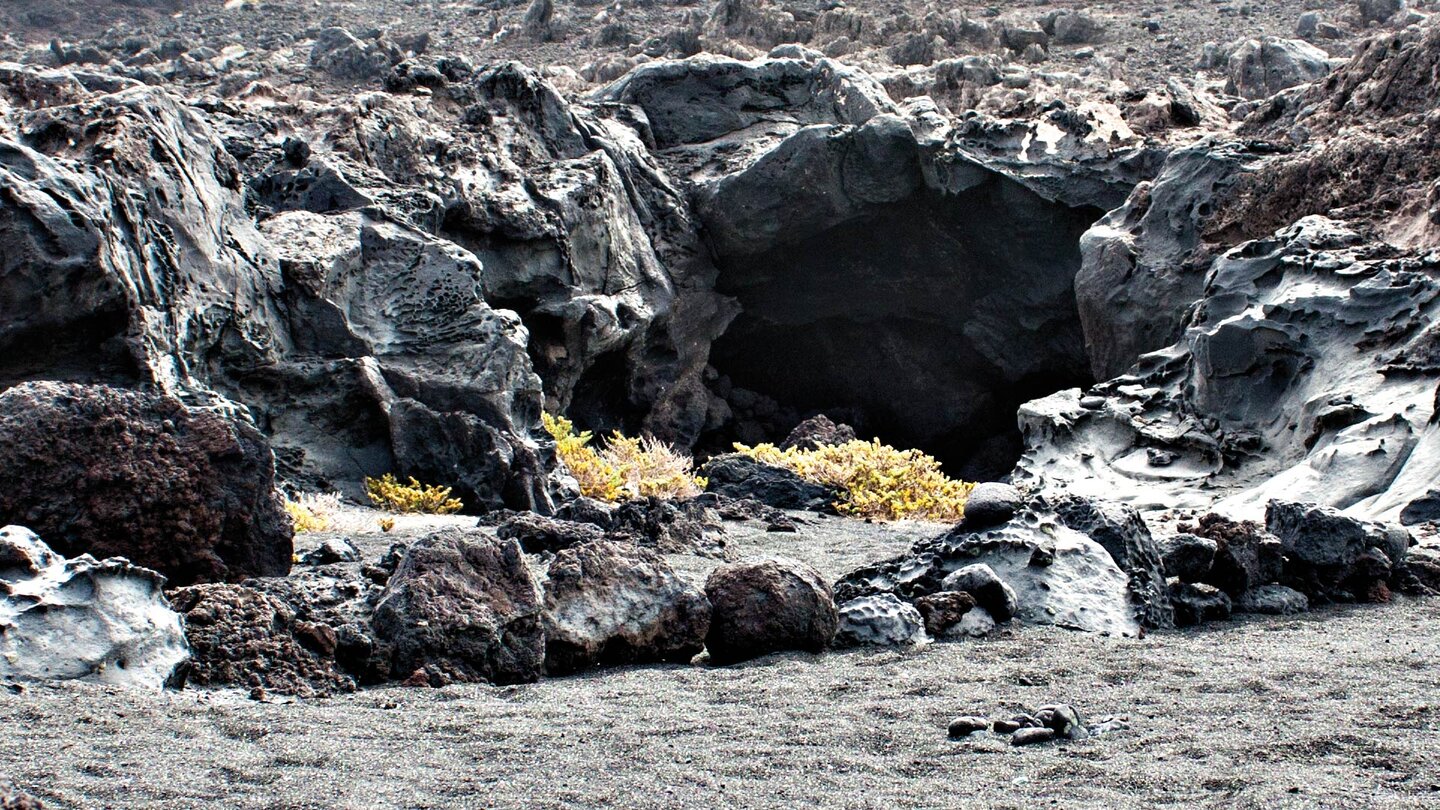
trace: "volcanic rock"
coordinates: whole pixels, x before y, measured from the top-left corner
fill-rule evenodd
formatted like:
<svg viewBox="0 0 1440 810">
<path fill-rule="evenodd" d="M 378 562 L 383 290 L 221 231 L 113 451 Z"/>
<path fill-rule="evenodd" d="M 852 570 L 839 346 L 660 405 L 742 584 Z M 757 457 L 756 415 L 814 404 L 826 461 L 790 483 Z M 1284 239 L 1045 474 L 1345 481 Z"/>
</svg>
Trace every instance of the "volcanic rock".
<svg viewBox="0 0 1440 810">
<path fill-rule="evenodd" d="M 986 611 L 998 622 L 1009 621 L 1018 611 L 1018 601 L 1014 590 L 999 577 L 988 565 L 978 563 L 963 567 L 946 576 L 941 585 L 943 591 L 958 592 L 970 595 L 976 606 Z"/>
<path fill-rule="evenodd" d="M 1274 615 L 1289 615 L 1309 611 L 1309 600 L 1305 595 L 1291 588 L 1281 585 L 1261 585 L 1245 592 L 1239 599 L 1235 606 L 1237 612 Z"/>
<path fill-rule="evenodd" d="M 1187 627 L 1214 621 L 1229 619 L 1232 612 L 1232 601 L 1225 592 L 1211 585 L 1200 583 L 1175 582 L 1170 585 L 1170 598 L 1174 608 L 1175 623 L 1176 627 Z"/>
<path fill-rule="evenodd" d="M 507 519 L 497 527 L 496 534 L 500 539 L 516 539 L 526 553 L 554 552 L 581 544 L 599 541 L 605 536 L 605 532 L 596 525 L 549 518 L 531 513 L 521 512 Z"/>
<path fill-rule="evenodd" d="M 564 674 L 589 667 L 654 662 L 686 663 L 703 649 L 710 624 L 711 605 L 703 592 L 685 582 L 656 552 L 623 544 L 601 541 L 582 544 L 559 551 L 549 566 L 545 590 L 544 626 L 546 639 L 545 666 L 547 674 Z"/>
<path fill-rule="evenodd" d="M 1159 539 L 1165 576 L 1178 578 L 1184 582 L 1192 583 L 1205 581 L 1215 560 L 1218 546 L 1215 540 L 1194 534 L 1180 533 Z"/>
<path fill-rule="evenodd" d="M 1392 566 L 1404 560 L 1411 541 L 1409 533 L 1400 527 L 1350 517 L 1332 508 L 1308 504 L 1271 501 L 1267 508 L 1266 526 L 1281 540 L 1287 558 L 1285 575 L 1288 581 L 1309 596 L 1327 599 L 1382 601 L 1375 588 L 1389 578 Z"/>
<path fill-rule="evenodd" d="M 970 530 L 981 530 L 1004 523 L 1014 516 L 1023 504 L 1023 498 L 1017 489 L 1007 484 L 992 482 L 983 482 L 975 485 L 966 500 L 964 508 L 963 526 Z"/>
<path fill-rule="evenodd" d="M 941 637 L 961 622 L 964 618 L 976 605 L 974 597 L 967 593 L 955 591 L 942 591 L 915 599 L 914 605 L 923 617 L 927 632 L 933 637 Z"/>
<path fill-rule="evenodd" d="M 848 425 L 835 423 L 822 413 L 805 420 L 794 428 L 780 445 L 781 450 L 795 449 L 806 450 L 814 450 L 820 447 L 841 445 L 857 439 L 854 429 Z"/>
<path fill-rule="evenodd" d="M 707 490 L 735 499 L 751 499 L 775 508 L 826 511 L 831 510 L 838 494 L 830 488 L 804 480 L 789 470 L 760 462 L 745 456 L 733 454 L 713 458 L 701 467 L 700 474 L 707 479 Z"/>
<path fill-rule="evenodd" d="M 156 689 L 183 684 L 185 663 L 190 656 L 181 617 L 169 607 L 162 590 L 165 579 L 151 570 L 137 567 L 122 559 L 96 560 L 87 554 L 66 561 L 26 528 L 9 525 L 0 530 L 0 681 L 89 679 L 108 684 Z"/>
<path fill-rule="evenodd" d="M 175 583 L 236 579 L 249 575 L 283 575 L 290 570 L 293 532 L 274 487 L 273 457 L 263 436 L 249 425 L 209 412 L 189 409 L 171 397 L 104 386 L 41 382 L 18 385 L 0 394 L 0 521 L 22 522 L 43 534 L 62 555 L 120 556 L 163 573 Z"/>
<path fill-rule="evenodd" d="M 835 639 L 836 646 L 876 646 L 916 648 L 931 642 L 926 632 L 925 620 L 917 609 L 892 594 L 876 594 L 851 600 L 838 606 L 838 627 Z"/>
<path fill-rule="evenodd" d="M 409 547 L 375 608 L 373 623 L 378 637 L 393 645 L 392 675 L 400 679 L 422 669 L 444 682 L 484 681 L 497 684 L 525 683 L 539 678 L 545 655 L 542 595 L 516 540 L 496 540 L 477 530 L 443 529 L 427 536 Z"/>
<path fill-rule="evenodd" d="M 783 650 L 822 651 L 830 645 L 837 633 L 838 615 L 831 588 L 817 571 L 805 564 L 780 558 L 747 561 L 722 566 L 714 571 L 707 580 L 705 590 L 714 610 L 706 645 L 713 663 L 728 664 Z"/>
</svg>

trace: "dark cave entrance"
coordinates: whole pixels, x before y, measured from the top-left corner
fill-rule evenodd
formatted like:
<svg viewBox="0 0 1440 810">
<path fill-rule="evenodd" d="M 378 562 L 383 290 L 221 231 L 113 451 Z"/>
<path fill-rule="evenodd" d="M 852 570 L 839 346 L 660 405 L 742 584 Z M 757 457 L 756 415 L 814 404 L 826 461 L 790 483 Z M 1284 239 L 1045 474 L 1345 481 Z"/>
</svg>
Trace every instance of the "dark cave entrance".
<svg viewBox="0 0 1440 810">
<path fill-rule="evenodd" d="M 938 457 L 951 474 L 981 481 L 1007 475 L 1022 451 L 1015 413 L 1023 402 L 1062 389 L 1093 384 L 1072 285 L 1081 262 L 1079 237 L 1104 211 L 1054 203 L 996 173 L 981 183 L 958 194 L 929 190 L 799 240 L 751 255 L 720 257 L 719 290 L 740 300 L 744 311 L 713 347 L 711 363 L 721 376 L 712 384 L 735 413 L 728 425 L 701 440 L 704 450 L 721 449 L 731 441 L 779 440 L 800 418 L 819 411 L 852 423 L 860 433 L 900 447 L 918 447 Z"/>
</svg>

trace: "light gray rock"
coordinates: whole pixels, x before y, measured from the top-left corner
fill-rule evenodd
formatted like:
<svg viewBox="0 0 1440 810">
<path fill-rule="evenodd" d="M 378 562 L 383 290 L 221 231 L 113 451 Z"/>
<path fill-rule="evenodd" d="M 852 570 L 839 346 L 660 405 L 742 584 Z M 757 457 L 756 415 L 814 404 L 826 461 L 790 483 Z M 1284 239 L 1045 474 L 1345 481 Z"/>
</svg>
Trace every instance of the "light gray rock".
<svg viewBox="0 0 1440 810">
<path fill-rule="evenodd" d="M 1328 74 L 1331 68 L 1328 55 L 1323 51 L 1303 41 L 1267 37 L 1260 39 L 1247 40 L 1235 46 L 1229 57 L 1227 65 L 1228 78 L 1226 92 L 1252 99 L 1265 98 L 1285 89 L 1316 80 Z"/>
<path fill-rule="evenodd" d="M 549 566 L 545 590 L 544 628 L 546 640 L 545 667 L 547 674 L 565 674 L 589 667 L 656 662 L 687 663 L 703 649 L 710 624 L 711 605 L 703 592 L 685 581 L 655 552 L 626 544 L 596 540 L 559 551 Z"/>
<path fill-rule="evenodd" d="M 1115 563 L 1129 578 L 1129 588 L 1139 621 L 1148 628 L 1166 628 L 1173 623 L 1160 550 L 1144 520 L 1136 510 L 1124 504 L 1113 501 L 1083 497 L 1069 493 L 1060 493 L 1048 498 L 1046 503 L 1066 526 L 1088 536 L 1103 547 Z"/>
<path fill-rule="evenodd" d="M 916 608 L 892 594 L 877 594 L 853 599 L 838 607 L 839 622 L 835 642 L 837 646 L 878 646 L 916 648 L 927 645 L 930 641 L 926 631 L 924 619 Z"/>
<path fill-rule="evenodd" d="M 1019 606 L 1015 591 L 997 575 L 991 567 L 982 563 L 976 563 L 959 569 L 945 577 L 941 584 L 942 590 L 967 593 L 974 599 L 977 606 L 987 611 L 996 621 L 1003 622 L 1008 621 L 1017 613 Z"/>
<path fill-rule="evenodd" d="M 1309 600 L 1305 595 L 1291 588 L 1281 585 L 1261 585 L 1245 592 L 1240 598 L 1235 608 L 1236 612 L 1275 615 L 1290 615 L 1309 611 Z"/>
<path fill-rule="evenodd" d="M 976 607 L 965 613 L 960 620 L 945 633 L 945 638 L 982 638 L 995 632 L 998 628 L 998 624 L 992 616 L 982 608 Z"/>
<path fill-rule="evenodd" d="M 983 482 L 975 485 L 965 503 L 964 526 L 970 529 L 983 529 L 1001 524 L 1013 517 L 1023 504 L 1023 498 L 1016 488 L 1008 484 L 993 482 Z"/>
<path fill-rule="evenodd" d="M 65 561 L 30 531 L 17 525 L 0 528 L 0 680 L 11 681 L 84 679 L 121 686 L 156 689 L 179 684 L 190 653 L 180 615 L 171 609 L 163 593 L 164 577 L 119 558 L 98 561 L 87 554 Z"/>
</svg>

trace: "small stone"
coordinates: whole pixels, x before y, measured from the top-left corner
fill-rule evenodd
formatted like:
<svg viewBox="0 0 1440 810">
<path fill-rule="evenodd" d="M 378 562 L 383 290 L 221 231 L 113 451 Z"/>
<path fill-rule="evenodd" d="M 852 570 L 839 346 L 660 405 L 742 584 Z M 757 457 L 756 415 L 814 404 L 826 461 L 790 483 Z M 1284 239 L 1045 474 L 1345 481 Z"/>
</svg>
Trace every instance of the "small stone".
<svg viewBox="0 0 1440 810">
<path fill-rule="evenodd" d="M 973 597 L 977 605 L 987 611 L 993 619 L 1000 622 L 1009 621 L 1015 614 L 1018 609 L 1018 600 L 1013 589 L 1001 579 L 990 566 L 980 563 L 963 567 L 947 576 L 942 583 L 942 589 L 950 591 L 960 591 L 968 593 Z"/>
<path fill-rule="evenodd" d="M 989 721 L 984 718 L 973 716 L 961 716 L 953 719 L 949 725 L 948 731 L 950 739 L 957 739 L 966 737 L 977 732 L 985 731 L 990 725 Z"/>
<path fill-rule="evenodd" d="M 1022 505 L 1022 496 L 1016 488 L 1008 484 L 993 482 L 976 484 L 966 501 L 962 526 L 966 531 L 976 531 L 1005 523 L 1013 517 Z"/>
<path fill-rule="evenodd" d="M 1011 739 L 1011 745 L 1016 746 L 1022 746 L 1042 743 L 1051 741 L 1055 739 L 1056 733 L 1053 729 L 1042 727 L 1033 727 L 1016 730 Z"/>
<path fill-rule="evenodd" d="M 317 566 L 345 562 L 353 562 L 359 560 L 360 556 L 359 552 L 350 539 L 343 538 L 326 538 L 319 547 L 303 555 L 300 560 L 304 565 Z"/>
<path fill-rule="evenodd" d="M 1106 398 L 1101 396 L 1096 396 L 1092 395 L 1083 397 L 1079 400 L 1080 407 L 1089 410 L 1098 410 L 1103 409 L 1106 403 Z"/>
<path fill-rule="evenodd" d="M 963 592 L 943 591 L 916 599 L 914 605 L 923 617 L 927 632 L 936 637 L 941 636 L 963 620 L 964 616 L 975 607 L 975 600 L 971 595 Z"/>
<path fill-rule="evenodd" d="M 1058 736 L 1070 739 L 1080 739 L 1088 735 L 1078 712 L 1068 704 L 1053 704 L 1044 706 L 1037 710 L 1035 716 L 1042 726 L 1052 729 Z"/>
<path fill-rule="evenodd" d="M 1000 734 L 1011 734 L 1025 727 L 1023 724 L 1017 721 L 1008 719 L 999 719 L 994 721 L 992 728 L 995 733 Z"/>
</svg>

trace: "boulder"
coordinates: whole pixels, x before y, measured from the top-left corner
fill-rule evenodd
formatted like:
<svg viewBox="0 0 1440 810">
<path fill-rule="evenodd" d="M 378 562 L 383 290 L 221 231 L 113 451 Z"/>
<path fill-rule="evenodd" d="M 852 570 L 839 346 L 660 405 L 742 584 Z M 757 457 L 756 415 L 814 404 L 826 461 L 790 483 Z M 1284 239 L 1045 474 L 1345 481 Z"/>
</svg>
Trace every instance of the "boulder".
<svg viewBox="0 0 1440 810">
<path fill-rule="evenodd" d="M 1170 598 L 1174 607 L 1175 625 L 1179 627 L 1187 627 L 1209 622 L 1229 619 L 1232 612 L 1232 600 L 1225 592 L 1211 585 L 1200 583 L 1177 582 L 1170 584 Z"/>
<path fill-rule="evenodd" d="M 1188 533 L 1178 533 L 1160 539 L 1159 543 L 1164 571 L 1167 577 L 1177 578 L 1184 582 L 1192 583 L 1205 581 L 1215 561 L 1218 545 L 1216 541 L 1210 538 Z"/>
<path fill-rule="evenodd" d="M 377 43 L 364 43 L 344 28 L 330 27 L 318 32 L 309 57 L 310 63 L 313 67 L 343 79 L 360 81 L 378 78 L 392 63 L 392 55 Z"/>
<path fill-rule="evenodd" d="M 605 536 L 604 530 L 593 524 L 550 518 L 528 512 L 522 512 L 509 517 L 498 525 L 496 533 L 500 539 L 516 539 L 526 553 L 535 554 L 546 552 L 554 552 L 581 544 L 599 541 Z"/>
<path fill-rule="evenodd" d="M 1388 591 L 1385 586 L 1394 565 L 1403 562 L 1411 541 L 1410 533 L 1402 527 L 1350 517 L 1331 507 L 1271 500 L 1267 507 L 1266 528 L 1278 537 L 1286 554 L 1285 577 L 1287 583 L 1312 598 L 1340 600 L 1388 601 Z"/>
<path fill-rule="evenodd" d="M 354 562 L 360 560 L 360 553 L 351 540 L 345 537 L 327 537 L 322 540 L 320 545 L 300 556 L 301 563 L 312 567 L 347 562 Z"/>
<path fill-rule="evenodd" d="M 355 562 L 331 564 L 323 568 L 299 570 L 284 578 L 256 578 L 244 581 L 244 586 L 265 595 L 294 614 L 293 634 L 304 647 L 317 654 L 328 667 L 332 658 L 334 667 L 360 685 L 373 685 L 391 680 L 391 655 L 388 643 L 378 637 L 372 623 L 373 611 L 386 583 L 401 559 L 405 547 L 395 544 L 377 564 Z"/>
<path fill-rule="evenodd" d="M 852 571 L 837 582 L 834 590 L 842 601 L 874 593 L 890 592 L 910 601 L 944 590 L 961 590 L 948 577 L 969 566 L 982 565 L 1014 593 L 1015 607 L 1011 608 L 1002 588 L 987 586 L 988 598 L 976 597 L 977 606 L 961 622 L 982 623 L 984 618 L 1009 618 L 1011 610 L 1019 620 L 1120 636 L 1139 636 L 1142 631 L 1129 589 L 1129 579 L 1103 547 L 1089 537 L 1061 524 L 1053 513 L 1027 508 L 1006 524 L 986 531 L 968 532 L 962 526 L 940 537 L 919 541 L 905 554 Z M 979 568 L 965 577 L 976 577 L 976 588 L 991 579 Z M 992 617 L 987 604 L 1002 614 Z"/>
<path fill-rule="evenodd" d="M 538 584 L 526 564 L 519 542 L 492 538 L 481 531 L 450 528 L 432 533 L 408 548 L 375 607 L 373 622 L 377 636 L 392 645 L 392 675 L 403 679 L 422 669 L 433 683 L 482 681 L 498 684 L 532 682 L 540 676 L 545 654 L 542 596 Z"/>
<path fill-rule="evenodd" d="M 930 643 L 923 616 L 915 607 L 902 601 L 892 594 L 876 594 L 852 599 L 838 607 L 838 625 L 835 641 L 836 646 L 872 646 L 916 648 Z"/>
<path fill-rule="evenodd" d="M 1289 615 L 1309 611 L 1309 600 L 1305 595 L 1284 585 L 1271 584 L 1255 587 L 1242 594 L 1235 606 L 1236 612 L 1273 615 Z"/>
<path fill-rule="evenodd" d="M 956 591 L 943 591 L 915 599 L 914 604 L 924 620 L 926 631 L 933 637 L 941 637 L 962 621 L 967 614 L 976 606 L 974 597 L 967 593 Z"/>
<path fill-rule="evenodd" d="M 975 485 L 968 497 L 964 506 L 963 525 L 968 530 L 981 530 L 1004 523 L 1016 514 L 1023 505 L 1023 497 L 1015 487 L 1007 484 L 995 482 L 983 482 Z"/>
<path fill-rule="evenodd" d="M 293 530 L 274 486 L 274 462 L 268 443 L 254 427 L 206 411 L 190 410 L 172 397 L 99 385 L 38 382 L 18 385 L 0 394 L 0 520 L 30 525 L 61 555 L 119 556 L 165 574 L 173 584 L 238 579 L 248 575 L 283 576 L 291 569 Z"/>
<path fill-rule="evenodd" d="M 590 667 L 654 662 L 687 663 L 703 649 L 710 624 L 711 605 L 703 592 L 687 583 L 655 552 L 625 544 L 598 540 L 560 550 L 549 566 L 545 592 L 544 630 L 546 639 L 545 666 L 547 674 L 565 674 Z"/>
<path fill-rule="evenodd" d="M 713 663 L 727 664 L 746 660 L 777 651 L 794 650 L 819 653 L 830 645 L 837 633 L 838 615 L 832 591 L 817 570 L 803 563 L 781 558 L 771 558 L 746 561 L 719 567 L 707 579 L 705 590 L 713 609 L 706 645 Z"/>
<path fill-rule="evenodd" d="M 1106 550 L 1119 568 L 1129 576 L 1128 586 L 1140 624 L 1150 628 L 1163 628 L 1171 626 L 1172 620 L 1160 550 L 1139 512 L 1131 507 L 1117 502 L 1083 497 L 1069 492 L 1052 497 L 1049 504 L 1064 525 L 1088 536 Z"/>
<path fill-rule="evenodd" d="M 1381 23 L 1389 20 L 1405 8 L 1405 0 L 1357 0 L 1356 5 L 1363 21 L 1367 23 Z"/>
<path fill-rule="evenodd" d="M 823 446 L 838 446 L 857 439 L 856 434 L 853 428 L 848 425 L 835 423 L 823 413 L 804 420 L 791 431 L 780 445 L 781 450 L 795 449 L 806 450 L 813 450 Z"/>
<path fill-rule="evenodd" d="M 0 529 L 0 681 L 87 679 L 114 685 L 156 689 L 183 684 L 185 663 L 190 656 L 180 615 L 172 610 L 163 593 L 164 577 L 119 558 L 99 561 L 86 554 L 66 561 L 26 528 L 12 525 Z"/>
<path fill-rule="evenodd" d="M 1233 598 L 1237 598 L 1250 589 L 1280 581 L 1285 563 L 1281 541 L 1254 521 L 1236 521 L 1215 513 L 1209 513 L 1200 517 L 1191 528 L 1196 535 L 1213 541 L 1217 547 L 1209 570 L 1200 580 L 1223 590 Z"/>
<path fill-rule="evenodd" d="M 1328 56 L 1324 51 L 1303 41 L 1265 37 L 1245 41 L 1234 47 L 1229 57 L 1227 65 L 1228 78 L 1226 92 L 1252 99 L 1265 98 L 1285 89 L 1317 80 L 1330 72 Z"/>
<path fill-rule="evenodd" d="M 839 494 L 833 489 L 807 481 L 789 470 L 763 463 L 743 455 L 733 454 L 714 457 L 702 466 L 700 475 L 707 479 L 707 491 L 738 499 L 752 499 L 769 506 L 782 509 L 805 509 L 819 511 L 830 511 Z"/>
<path fill-rule="evenodd" d="M 941 584 L 942 591 L 961 592 L 971 596 L 976 606 L 987 611 L 997 622 L 1009 621 L 1018 611 L 1018 601 L 1014 590 L 1000 578 L 991 567 L 980 562 L 960 568 L 946 577 Z"/>
<path fill-rule="evenodd" d="M 230 584 L 204 584 L 180 588 L 171 592 L 173 608 L 184 615 L 186 637 L 193 653 L 187 681 L 198 686 L 237 687 L 308 698 L 355 691 L 356 682 L 338 669 L 335 659 L 337 640 L 334 630 L 327 625 L 298 621 L 293 610 L 275 598 L 245 586 Z"/>
<path fill-rule="evenodd" d="M 665 553 L 693 554 L 706 557 L 721 558 L 725 556 L 726 546 L 722 528 L 703 503 L 696 500 L 674 501 L 652 497 L 623 503 L 613 513 L 611 535 Z"/>
</svg>

